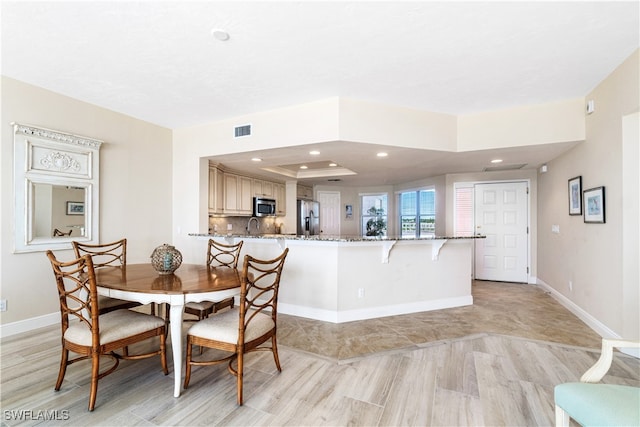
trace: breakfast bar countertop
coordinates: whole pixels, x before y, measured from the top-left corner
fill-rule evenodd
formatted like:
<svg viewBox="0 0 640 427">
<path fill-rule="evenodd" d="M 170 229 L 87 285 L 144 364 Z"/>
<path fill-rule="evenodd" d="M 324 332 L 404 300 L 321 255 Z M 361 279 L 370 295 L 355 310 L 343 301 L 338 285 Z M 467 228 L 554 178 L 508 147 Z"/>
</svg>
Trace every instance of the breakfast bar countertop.
<svg viewBox="0 0 640 427">
<path fill-rule="evenodd" d="M 335 242 L 349 242 L 404 241 L 419 240 L 423 241 L 436 240 L 456 240 L 486 238 L 482 235 L 466 236 L 438 236 L 420 237 L 418 238 L 412 237 L 390 236 L 366 237 L 355 235 L 315 235 L 309 236 L 290 234 L 245 234 L 235 233 L 230 234 L 216 233 L 189 233 L 189 236 L 194 236 L 214 238 L 236 238 L 267 239 L 304 240 Z"/>
</svg>

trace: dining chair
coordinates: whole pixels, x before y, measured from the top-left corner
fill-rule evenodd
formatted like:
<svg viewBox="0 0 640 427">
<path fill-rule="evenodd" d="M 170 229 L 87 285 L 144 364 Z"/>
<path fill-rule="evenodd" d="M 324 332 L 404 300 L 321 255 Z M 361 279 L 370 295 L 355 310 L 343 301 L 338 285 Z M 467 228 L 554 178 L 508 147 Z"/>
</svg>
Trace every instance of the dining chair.
<svg viewBox="0 0 640 427">
<path fill-rule="evenodd" d="M 235 244 L 224 244 L 209 238 L 207 254 L 207 265 L 217 267 L 237 268 L 238 263 L 243 242 L 242 240 Z M 185 305 L 184 312 L 190 314 L 197 316 L 199 321 L 218 311 L 226 307 L 234 308 L 234 296 L 215 302 L 208 301 L 198 302 L 190 302 Z"/>
<path fill-rule="evenodd" d="M 591 368 L 584 373 L 579 382 L 566 383 L 557 385 L 554 389 L 555 410 L 556 426 L 569 427 L 571 418 L 583 426 L 640 426 L 640 388 L 628 385 L 599 383 L 608 372 L 612 364 L 614 348 L 640 348 L 640 342 L 604 338 L 602 342 L 602 351 L 599 359 Z"/>
<path fill-rule="evenodd" d="M 289 249 L 287 248 L 278 257 L 270 260 L 261 260 L 245 254 L 241 278 L 241 287 L 239 307 L 199 321 L 190 328 L 187 334 L 186 366 L 184 388 L 187 389 L 190 381 L 192 366 L 201 366 L 217 364 L 228 361 L 228 370 L 237 377 L 237 405 L 243 405 L 244 354 L 255 351 L 272 351 L 277 370 L 281 371 L 277 348 L 276 334 L 277 330 L 277 307 L 279 286 L 283 267 Z M 195 345 L 233 353 L 225 358 L 211 360 L 193 360 L 193 349 Z M 260 346 L 270 340 L 271 346 Z M 232 366 L 236 361 L 236 367 Z"/>
<path fill-rule="evenodd" d="M 53 232 L 53 237 L 70 236 L 73 230 L 70 230 L 67 232 L 66 233 L 56 228 L 55 228 Z"/>
<path fill-rule="evenodd" d="M 55 387 L 56 392 L 60 390 L 66 371 L 67 366 L 82 360 L 91 360 L 91 380 L 88 411 L 94 410 L 97 395 L 98 381 L 116 370 L 120 359 L 135 360 L 160 355 L 162 370 L 167 375 L 165 320 L 158 317 L 125 309 L 117 310 L 103 314 L 99 314 L 97 288 L 94 265 L 91 255 L 84 255 L 72 261 L 66 262 L 58 261 L 50 249 L 46 254 L 52 266 L 58 290 L 61 315 L 62 337 L 62 352 L 59 373 Z M 144 353 L 132 355 L 115 353 L 116 349 L 125 348 L 136 343 L 148 340 L 159 336 L 159 349 Z M 114 365 L 100 373 L 100 359 L 103 355 L 113 359 Z M 69 351 L 80 355 L 69 359 Z"/>
<path fill-rule="evenodd" d="M 94 268 L 98 268 L 106 266 L 126 266 L 126 256 L 127 238 L 104 244 L 89 244 L 76 241 L 72 241 L 72 246 L 77 259 L 84 255 L 91 254 Z M 104 314 L 115 310 L 132 308 L 141 305 L 139 302 L 129 301 L 98 295 L 98 305 L 100 314 Z M 151 314 L 155 314 L 155 307 L 152 307 Z"/>
</svg>

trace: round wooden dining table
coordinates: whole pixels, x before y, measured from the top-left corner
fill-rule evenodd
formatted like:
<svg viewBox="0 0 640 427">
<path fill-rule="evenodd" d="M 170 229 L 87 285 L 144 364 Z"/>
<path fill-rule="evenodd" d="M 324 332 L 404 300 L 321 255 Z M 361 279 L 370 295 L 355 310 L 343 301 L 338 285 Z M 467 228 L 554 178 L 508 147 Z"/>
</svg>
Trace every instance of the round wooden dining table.
<svg viewBox="0 0 640 427">
<path fill-rule="evenodd" d="M 153 303 L 166 303 L 170 305 L 170 325 L 171 343 L 174 365 L 174 397 L 180 397 L 182 378 L 182 326 L 184 305 L 189 302 L 216 301 L 240 294 L 241 274 L 237 269 L 224 267 L 211 267 L 206 265 L 188 264 L 182 264 L 173 274 L 161 275 L 150 264 L 128 264 L 124 266 L 110 267 L 102 267 L 95 270 L 98 293 L 104 296 L 146 304 Z"/>
</svg>

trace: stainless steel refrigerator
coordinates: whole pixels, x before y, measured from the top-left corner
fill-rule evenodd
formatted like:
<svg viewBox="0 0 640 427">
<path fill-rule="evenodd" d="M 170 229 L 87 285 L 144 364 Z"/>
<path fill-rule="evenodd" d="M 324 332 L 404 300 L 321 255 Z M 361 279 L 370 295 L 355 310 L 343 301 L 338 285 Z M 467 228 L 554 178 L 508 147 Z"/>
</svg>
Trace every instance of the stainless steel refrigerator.
<svg viewBox="0 0 640 427">
<path fill-rule="evenodd" d="M 297 200 L 297 235 L 315 235 L 320 234 L 319 219 L 319 203 L 315 201 Z"/>
</svg>

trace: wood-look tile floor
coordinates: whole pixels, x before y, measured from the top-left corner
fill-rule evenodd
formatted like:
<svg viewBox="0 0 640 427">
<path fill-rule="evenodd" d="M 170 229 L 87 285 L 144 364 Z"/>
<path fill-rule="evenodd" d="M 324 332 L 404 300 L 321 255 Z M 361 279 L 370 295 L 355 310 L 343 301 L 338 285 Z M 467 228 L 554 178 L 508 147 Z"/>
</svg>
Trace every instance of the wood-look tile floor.
<svg viewBox="0 0 640 427">
<path fill-rule="evenodd" d="M 536 286 L 477 282 L 474 287 L 475 306 L 337 325 L 286 316 L 279 316 L 279 349 L 283 372 L 277 373 L 270 352 L 249 354 L 245 375 L 245 405 L 239 408 L 235 402 L 235 380 L 223 365 L 194 369 L 190 386 L 179 398 L 173 398 L 173 374 L 163 376 L 158 358 L 136 361 L 122 361 L 117 371 L 100 381 L 95 412 L 87 412 L 89 364 L 82 362 L 69 367 L 61 391 L 53 391 L 59 363 L 59 326 L 51 327 L 1 340 L 0 401 L 2 409 L 2 426 L 25 425 L 108 426 L 203 425 L 306 425 L 312 426 L 372 425 L 483 425 L 553 425 L 553 387 L 559 383 L 577 380 L 599 357 L 600 337 Z M 603 382 L 640 385 L 640 364 L 637 359 L 617 353 L 612 368 Z M 69 419 L 45 420 L 43 413 Z"/>
</svg>

